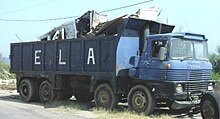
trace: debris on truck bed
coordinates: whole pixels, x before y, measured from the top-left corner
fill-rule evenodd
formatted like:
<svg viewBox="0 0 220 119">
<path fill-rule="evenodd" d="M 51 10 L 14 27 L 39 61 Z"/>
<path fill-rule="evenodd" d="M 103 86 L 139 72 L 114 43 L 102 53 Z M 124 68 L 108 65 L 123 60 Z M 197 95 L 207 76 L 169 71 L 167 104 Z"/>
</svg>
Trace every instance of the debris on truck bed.
<svg viewBox="0 0 220 119">
<path fill-rule="evenodd" d="M 73 21 L 68 22 L 61 25 L 57 27 L 56 27 L 47 33 L 41 36 L 40 37 L 41 40 L 52 40 L 63 39 L 67 39 L 78 38 L 87 37 L 88 34 L 92 33 L 93 29 L 97 28 L 95 27 L 102 23 L 107 22 L 107 16 L 96 12 L 97 11 L 88 11 L 80 17 L 78 18 Z"/>
<path fill-rule="evenodd" d="M 152 6 L 154 7 L 146 8 L 140 8 L 136 13 L 131 15 L 131 16 L 135 16 L 140 19 L 150 20 L 157 21 L 158 21 L 158 16 L 159 16 L 161 11 L 158 6 Z"/>
<path fill-rule="evenodd" d="M 72 21 L 68 22 L 65 23 L 57 27 L 56 27 L 47 33 L 39 37 L 41 41 L 46 40 L 69 39 L 78 38 L 82 38 L 101 35 L 106 35 L 106 36 L 114 34 L 117 32 L 117 28 L 115 27 L 119 27 L 120 23 L 123 19 L 128 17 L 133 18 L 147 20 L 152 28 L 153 32 L 152 31 L 153 34 L 164 33 L 162 29 L 162 24 L 158 22 L 159 8 L 157 7 L 150 7 L 152 8 L 144 9 L 139 9 L 136 13 L 129 16 L 128 15 L 124 15 L 116 18 L 110 21 L 108 21 L 107 16 L 99 13 L 93 10 L 87 12 L 80 17 Z M 155 32 L 155 27 L 157 27 Z M 170 30 L 167 32 L 171 32 Z"/>
</svg>

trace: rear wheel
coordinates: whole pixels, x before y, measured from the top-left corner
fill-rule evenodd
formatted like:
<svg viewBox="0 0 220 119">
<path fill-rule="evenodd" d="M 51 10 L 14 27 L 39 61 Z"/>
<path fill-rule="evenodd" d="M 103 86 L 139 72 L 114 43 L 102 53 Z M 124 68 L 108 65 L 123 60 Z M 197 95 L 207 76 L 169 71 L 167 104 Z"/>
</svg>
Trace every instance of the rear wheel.
<svg viewBox="0 0 220 119">
<path fill-rule="evenodd" d="M 94 97 L 95 103 L 97 107 L 110 108 L 114 108 L 116 106 L 117 102 L 116 96 L 115 96 L 111 87 L 107 84 L 100 84 L 96 89 L 94 95 Z"/>
<path fill-rule="evenodd" d="M 155 101 L 149 90 L 144 86 L 142 85 L 136 85 L 138 86 L 134 86 L 130 91 L 128 95 L 128 103 L 129 109 L 134 111 L 138 113 L 146 113 L 144 114 L 149 115 L 153 112 L 155 105 Z"/>
<path fill-rule="evenodd" d="M 52 87 L 49 81 L 46 80 L 42 82 L 39 89 L 39 95 L 41 102 L 45 102 L 44 103 L 52 101 L 54 98 L 55 100 L 56 95 L 55 91 L 53 91 Z"/>
<path fill-rule="evenodd" d="M 19 92 L 19 93 L 23 101 L 27 102 L 32 101 L 34 100 L 36 93 L 36 89 L 35 85 L 33 81 L 28 79 L 24 79 L 24 81 L 23 79 L 19 85 L 19 90 L 18 88 Z"/>
</svg>

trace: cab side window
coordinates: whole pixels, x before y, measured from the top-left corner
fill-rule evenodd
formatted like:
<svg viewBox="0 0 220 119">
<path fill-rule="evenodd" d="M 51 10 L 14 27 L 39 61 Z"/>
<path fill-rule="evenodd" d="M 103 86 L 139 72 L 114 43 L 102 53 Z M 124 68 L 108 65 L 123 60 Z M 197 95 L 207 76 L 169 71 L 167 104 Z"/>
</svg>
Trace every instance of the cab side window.
<svg viewBox="0 0 220 119">
<path fill-rule="evenodd" d="M 165 42 L 167 41 L 156 40 L 154 41 L 152 41 L 152 58 L 158 58 L 159 53 L 160 49 L 160 47 L 165 47 L 167 43 Z"/>
</svg>

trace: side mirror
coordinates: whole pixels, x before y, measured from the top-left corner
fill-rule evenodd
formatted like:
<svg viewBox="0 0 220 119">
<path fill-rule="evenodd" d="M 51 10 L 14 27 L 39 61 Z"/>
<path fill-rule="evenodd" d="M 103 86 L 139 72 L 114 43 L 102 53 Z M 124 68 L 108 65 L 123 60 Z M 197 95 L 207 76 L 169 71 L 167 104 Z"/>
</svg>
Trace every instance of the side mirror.
<svg viewBox="0 0 220 119">
<path fill-rule="evenodd" d="M 164 47 L 160 47 L 159 54 L 159 60 L 165 60 L 166 59 L 167 49 Z"/>
</svg>

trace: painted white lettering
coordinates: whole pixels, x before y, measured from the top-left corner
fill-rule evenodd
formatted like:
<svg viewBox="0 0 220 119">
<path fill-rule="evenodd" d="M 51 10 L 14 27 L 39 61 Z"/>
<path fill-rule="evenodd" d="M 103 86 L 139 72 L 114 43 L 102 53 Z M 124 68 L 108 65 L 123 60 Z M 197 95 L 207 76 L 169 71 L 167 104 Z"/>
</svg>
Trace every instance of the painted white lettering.
<svg viewBox="0 0 220 119">
<path fill-rule="evenodd" d="M 40 60 L 39 62 L 41 50 L 35 50 L 35 64 L 39 64 L 37 65 L 41 64 Z"/>
<path fill-rule="evenodd" d="M 61 31 L 62 39 L 65 39 L 65 30 L 66 29 L 62 28 L 62 33 Z"/>
<path fill-rule="evenodd" d="M 89 48 L 88 55 L 87 64 L 90 64 L 90 59 L 92 59 L 92 63 L 95 64 L 95 61 L 93 48 Z"/>
<path fill-rule="evenodd" d="M 67 63 L 64 61 L 62 61 L 62 50 L 60 48 L 59 53 L 59 64 L 61 65 L 65 65 Z"/>
<path fill-rule="evenodd" d="M 65 29 L 63 28 L 58 30 L 57 30 L 54 35 L 53 34 L 52 40 L 63 39 L 65 39 Z"/>
<path fill-rule="evenodd" d="M 60 32 L 61 31 L 57 30 L 54 35 L 52 39 L 52 40 L 56 40 L 59 39 Z"/>
</svg>

